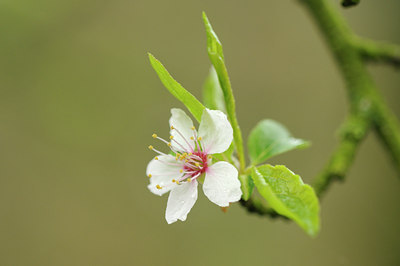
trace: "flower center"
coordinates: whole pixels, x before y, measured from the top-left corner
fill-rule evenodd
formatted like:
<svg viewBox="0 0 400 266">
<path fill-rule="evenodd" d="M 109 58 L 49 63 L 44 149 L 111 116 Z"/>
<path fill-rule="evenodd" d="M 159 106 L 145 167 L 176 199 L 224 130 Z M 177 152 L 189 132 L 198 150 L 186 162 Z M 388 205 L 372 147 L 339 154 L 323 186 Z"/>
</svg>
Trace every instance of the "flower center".
<svg viewBox="0 0 400 266">
<path fill-rule="evenodd" d="M 201 152 L 195 152 L 191 155 L 189 157 L 189 162 L 193 163 L 185 164 L 183 167 L 184 172 L 191 176 L 190 177 L 194 178 L 197 177 L 202 174 L 207 170 L 208 164 L 208 157 L 206 153 L 199 151 Z"/>
<path fill-rule="evenodd" d="M 198 178 L 199 176 L 207 171 L 210 160 L 212 157 L 205 152 L 202 143 L 202 138 L 197 136 L 196 128 L 192 127 L 193 135 L 188 139 L 177 129 L 171 125 L 171 130 L 176 131 L 177 135 L 182 138 L 178 141 L 171 134 L 169 142 L 157 136 L 157 134 L 153 134 L 152 137 L 160 140 L 167 144 L 168 146 L 174 154 L 166 154 L 157 150 L 152 146 L 150 144 L 149 149 L 152 150 L 161 155 L 168 156 L 175 159 L 176 163 L 170 162 L 160 159 L 156 155 L 155 160 L 159 160 L 159 162 L 168 165 L 172 168 L 179 166 L 182 168 L 179 170 L 180 176 L 171 176 L 171 182 L 179 185 L 183 182 L 190 182 Z M 164 188 L 158 185 L 157 185 L 158 190 Z M 150 173 L 148 177 L 153 177 Z"/>
</svg>

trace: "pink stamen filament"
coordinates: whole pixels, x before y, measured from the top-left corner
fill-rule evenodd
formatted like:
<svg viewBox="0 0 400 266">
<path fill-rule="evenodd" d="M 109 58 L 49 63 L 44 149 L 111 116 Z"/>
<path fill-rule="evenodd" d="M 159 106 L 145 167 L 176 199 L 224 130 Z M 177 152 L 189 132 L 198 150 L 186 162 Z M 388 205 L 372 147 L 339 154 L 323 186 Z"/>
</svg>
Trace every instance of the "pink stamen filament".
<svg viewBox="0 0 400 266">
<path fill-rule="evenodd" d="M 190 148 L 193 153 L 193 148 L 188 141 L 179 130 L 172 126 L 171 126 L 173 131 L 174 129 L 181 137 L 186 143 Z M 187 150 L 185 149 L 184 149 L 185 151 Z"/>
<path fill-rule="evenodd" d="M 168 165 L 179 166 L 183 165 L 180 163 L 168 162 L 158 159 L 157 161 L 158 161 L 162 163 Z"/>
<path fill-rule="evenodd" d="M 154 148 L 152 148 L 150 149 L 157 153 L 161 155 L 163 155 L 168 156 L 168 155 Z"/>
<path fill-rule="evenodd" d="M 166 144 L 168 145 L 172 152 L 173 151 L 175 153 L 179 153 L 172 147 L 171 143 L 157 136 L 156 139 L 160 140 Z"/>
<path fill-rule="evenodd" d="M 173 141 L 180 146 L 183 150 L 183 151 L 188 152 L 189 152 L 184 146 L 174 139 L 171 140 Z"/>
</svg>

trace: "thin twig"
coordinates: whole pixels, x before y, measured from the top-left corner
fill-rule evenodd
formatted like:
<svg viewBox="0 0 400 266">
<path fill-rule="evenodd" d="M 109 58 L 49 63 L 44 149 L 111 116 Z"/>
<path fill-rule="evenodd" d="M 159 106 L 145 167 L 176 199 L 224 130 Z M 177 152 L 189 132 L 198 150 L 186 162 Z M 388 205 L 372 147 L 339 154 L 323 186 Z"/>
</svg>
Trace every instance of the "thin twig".
<svg viewBox="0 0 400 266">
<path fill-rule="evenodd" d="M 399 66 L 400 60 L 400 50 L 398 46 L 368 41 L 355 36 L 339 13 L 325 0 L 299 0 L 308 10 L 314 19 L 329 47 L 343 76 L 348 94 L 350 108 L 348 117 L 341 129 L 339 144 L 321 174 L 313 181 L 313 186 L 318 196 L 322 195 L 334 180 L 343 180 L 353 162 L 356 151 L 359 145 L 371 128 L 375 129 L 390 155 L 396 168 L 400 174 L 400 124 L 381 96 L 366 66 L 366 61 L 385 61 Z M 240 203 L 252 212 L 273 217 L 281 216 L 266 206 L 263 202 L 252 196 L 249 201 Z"/>
<path fill-rule="evenodd" d="M 353 40 L 353 44 L 355 47 L 361 54 L 365 59 L 370 61 L 377 62 L 385 62 L 393 65 L 396 67 L 400 67 L 400 46 L 383 42 L 378 42 L 366 39 L 362 39 L 357 37 Z"/>
<path fill-rule="evenodd" d="M 313 182 L 313 186 L 316 193 L 320 198 L 322 195 L 332 182 L 336 180 L 343 181 L 348 170 L 352 163 L 358 147 L 368 131 L 370 123 L 363 117 L 356 114 L 352 114 L 347 119 L 342 126 L 340 132 L 340 141 L 338 146 L 331 156 L 331 158 L 322 172 Z"/>
</svg>

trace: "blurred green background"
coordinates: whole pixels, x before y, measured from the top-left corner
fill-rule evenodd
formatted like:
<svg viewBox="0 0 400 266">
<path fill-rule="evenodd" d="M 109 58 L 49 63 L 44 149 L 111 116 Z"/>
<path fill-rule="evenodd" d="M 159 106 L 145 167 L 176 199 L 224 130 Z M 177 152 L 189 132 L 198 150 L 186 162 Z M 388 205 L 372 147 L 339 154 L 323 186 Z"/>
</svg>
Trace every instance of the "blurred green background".
<svg viewBox="0 0 400 266">
<path fill-rule="evenodd" d="M 293 223 L 250 215 L 236 203 L 225 214 L 201 194 L 187 221 L 168 225 L 163 217 L 168 196 L 158 197 L 147 191 L 148 179 L 145 175 L 145 167 L 153 155 L 146 146 L 156 144 L 150 136 L 154 132 L 168 137 L 169 108 L 182 106 L 163 87 L 149 64 L 146 53 L 150 51 L 165 64 L 174 77 L 195 95 L 201 98 L 201 87 L 209 68 L 201 11 L 206 11 L 224 46 L 226 59 L 236 97 L 238 118 L 245 138 L 260 119 L 269 118 L 282 122 L 298 137 L 312 140 L 312 148 L 275 157 L 270 163 L 286 165 L 308 182 L 320 171 L 337 142 L 335 134 L 348 109 L 343 82 L 327 48 L 311 19 L 297 1 L 195 1 L 53 0 L 22 1 L 4 0 L 0 2 L 0 189 L 0 265 L 400 265 L 400 226 L 400 181 L 385 151 L 372 132 L 362 145 L 345 183 L 333 185 L 322 202 L 322 231 L 316 239 L 311 239 Z M 341 11 L 357 34 L 375 39 L 400 43 L 400 2 L 396 0 L 379 1 L 363 0 L 358 7 Z M 398 71 L 386 66 L 370 66 L 371 71 L 391 107 L 400 116 L 399 91 L 400 77 Z M 339 1 L 330 1 L 339 8 Z"/>
</svg>

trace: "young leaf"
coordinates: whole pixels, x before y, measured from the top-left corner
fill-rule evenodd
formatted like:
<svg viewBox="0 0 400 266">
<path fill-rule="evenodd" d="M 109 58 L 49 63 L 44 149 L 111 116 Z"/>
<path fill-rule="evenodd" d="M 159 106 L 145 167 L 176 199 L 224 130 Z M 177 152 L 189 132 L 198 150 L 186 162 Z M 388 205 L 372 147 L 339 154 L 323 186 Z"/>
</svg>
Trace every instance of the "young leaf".
<svg viewBox="0 0 400 266">
<path fill-rule="evenodd" d="M 296 148 L 304 148 L 308 146 L 309 142 L 299 139 L 293 138 L 285 127 L 277 122 L 272 120 L 263 120 L 259 122 L 249 135 L 248 144 L 249 155 L 253 165 L 256 165 L 263 162 L 271 157 Z"/>
<path fill-rule="evenodd" d="M 158 75 L 161 81 L 164 85 L 170 92 L 174 96 L 185 105 L 192 114 L 196 120 L 200 122 L 203 111 L 205 108 L 193 95 L 184 88 L 171 76 L 163 65 L 153 55 L 149 53 L 149 58 L 152 66 Z"/>
<path fill-rule="evenodd" d="M 242 195 L 242 199 L 246 201 L 249 199 L 253 191 L 254 187 L 254 183 L 252 179 L 249 175 L 239 175 L 239 179 L 241 183 L 241 189 L 243 193 Z"/>
<path fill-rule="evenodd" d="M 207 49 L 209 57 L 211 62 L 214 67 L 218 77 L 219 82 L 223 92 L 227 115 L 231 124 L 233 129 L 234 141 L 238 156 L 240 164 L 240 168 L 243 170 L 245 167 L 245 161 L 243 143 L 242 137 L 239 125 L 236 117 L 235 104 L 233 93 L 226 66 L 225 65 L 223 52 L 222 45 L 217 36 L 213 30 L 211 25 L 205 13 L 203 11 L 203 18 L 206 30 L 207 36 Z"/>
<path fill-rule="evenodd" d="M 203 102 L 206 107 L 210 109 L 216 110 L 220 110 L 226 113 L 226 109 L 225 105 L 223 92 L 220 86 L 217 74 L 214 68 L 215 67 L 211 67 L 209 73 L 203 86 Z"/>
<path fill-rule="evenodd" d="M 316 236 L 319 230 L 319 204 L 318 199 L 312 187 L 303 183 L 300 176 L 296 175 L 284 166 L 282 165 L 275 166 L 267 165 L 263 165 L 261 166 L 252 168 L 252 177 L 259 193 L 265 198 L 273 209 L 280 214 L 285 216 L 293 220 L 297 223 L 311 236 Z"/>
</svg>

